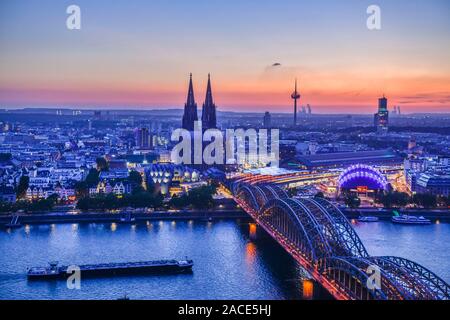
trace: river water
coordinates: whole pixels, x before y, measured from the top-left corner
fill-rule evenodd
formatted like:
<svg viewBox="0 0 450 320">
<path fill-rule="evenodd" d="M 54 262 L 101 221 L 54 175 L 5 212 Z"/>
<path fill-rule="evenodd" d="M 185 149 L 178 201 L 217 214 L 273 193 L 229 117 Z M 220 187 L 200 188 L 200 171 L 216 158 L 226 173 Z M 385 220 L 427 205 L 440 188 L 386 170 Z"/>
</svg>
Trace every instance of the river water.
<svg viewBox="0 0 450 320">
<path fill-rule="evenodd" d="M 293 260 L 272 240 L 258 232 L 256 238 L 247 221 L 233 220 L 222 220 L 211 222 L 189 221 L 157 221 L 134 225 L 106 224 L 76 224 L 30 225 L 17 230 L 0 230 L 0 299 L 117 299 L 126 294 L 132 299 L 303 299 L 301 271 Z M 354 225 L 371 255 L 397 255 L 417 261 L 438 274 L 446 281 L 450 282 L 450 224 L 435 224 L 427 226 L 408 226 L 394 225 L 387 221 Z M 50 281 L 28 282 L 25 275 L 28 266 L 45 266 L 48 261 L 56 260 L 63 264 L 77 264 L 182 258 L 186 256 L 194 260 L 193 272 L 189 274 L 154 276 L 131 276 L 112 278 L 82 279 L 80 290 L 68 290 L 65 281 Z M 327 297 L 315 288 L 314 298 Z"/>
</svg>

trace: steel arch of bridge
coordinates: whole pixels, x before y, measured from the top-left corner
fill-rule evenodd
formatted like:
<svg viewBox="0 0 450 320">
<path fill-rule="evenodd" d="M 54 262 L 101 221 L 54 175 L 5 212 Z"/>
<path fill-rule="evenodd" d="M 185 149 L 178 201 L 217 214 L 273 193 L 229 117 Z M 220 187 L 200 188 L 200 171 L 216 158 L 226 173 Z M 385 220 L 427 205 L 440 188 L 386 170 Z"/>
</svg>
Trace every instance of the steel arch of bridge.
<svg viewBox="0 0 450 320">
<path fill-rule="evenodd" d="M 272 199 L 284 198 L 288 198 L 286 191 L 280 187 L 275 185 L 253 185 L 245 183 L 238 182 L 232 186 L 232 193 L 241 197 L 251 200 L 252 206 L 255 210 L 259 211 L 265 203 Z"/>
<path fill-rule="evenodd" d="M 286 192 L 280 186 L 254 182 L 244 179 L 231 184 L 231 190 L 236 201 L 248 213 L 305 268 L 320 283 L 338 299 L 450 299 L 450 288 L 448 284 L 431 271 L 412 261 L 397 257 L 371 257 L 353 228 L 340 210 L 333 204 L 325 199 L 318 198 L 298 199 L 289 198 Z M 380 288 L 369 289 L 368 284 L 371 280 L 368 268 L 374 266 L 380 271 Z"/>
<path fill-rule="evenodd" d="M 410 284 L 407 288 L 412 295 L 414 299 L 432 299 L 437 298 L 443 300 L 448 300 L 450 297 L 450 286 L 430 270 L 413 261 L 404 258 L 392 256 L 383 256 L 381 257 L 370 257 L 370 260 L 378 265 L 383 267 L 384 270 L 389 270 L 395 277 L 400 278 L 399 274 L 403 275 L 400 279 L 408 279 Z"/>
<path fill-rule="evenodd" d="M 321 226 L 309 210 L 301 210 L 299 204 L 293 199 L 271 199 L 260 211 L 257 217 L 260 222 L 270 226 L 271 229 L 284 236 L 294 244 L 301 248 L 307 248 L 305 255 L 314 263 L 318 261 L 321 257 L 331 255 L 332 249 L 326 239 L 321 229 Z M 297 223 L 299 233 L 304 235 L 304 237 L 294 237 L 290 232 L 292 227 L 284 223 L 290 219 L 295 219 Z M 307 240 L 299 243 L 294 240 Z"/>
<path fill-rule="evenodd" d="M 367 286 L 367 282 L 370 281 L 369 276 L 366 272 L 351 259 L 340 257 L 332 257 L 325 259 L 322 263 L 323 270 L 322 274 L 327 278 L 330 279 L 335 283 L 339 290 L 345 291 L 349 295 L 351 299 L 366 300 L 387 300 L 388 296 L 382 282 L 381 288 L 376 288 L 373 290 L 369 290 Z M 356 258 L 358 262 L 364 259 Z"/>
<path fill-rule="evenodd" d="M 350 255 L 358 256 L 363 257 L 369 256 L 365 247 L 357 234 L 353 228 L 348 221 L 344 214 L 334 205 L 330 202 L 324 199 L 320 198 L 315 198 L 308 201 L 312 201 L 322 209 L 329 217 L 330 221 L 333 225 L 339 235 L 339 240 L 347 249 Z"/>
</svg>

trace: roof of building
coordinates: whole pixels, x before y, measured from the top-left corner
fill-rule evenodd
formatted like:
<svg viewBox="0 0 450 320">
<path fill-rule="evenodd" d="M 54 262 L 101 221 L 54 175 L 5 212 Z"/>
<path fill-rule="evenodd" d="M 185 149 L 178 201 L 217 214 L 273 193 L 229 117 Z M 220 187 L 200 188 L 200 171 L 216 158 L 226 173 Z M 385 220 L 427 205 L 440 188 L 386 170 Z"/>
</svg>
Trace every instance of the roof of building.
<svg viewBox="0 0 450 320">
<path fill-rule="evenodd" d="M 295 173 L 300 171 L 290 170 L 286 169 L 277 167 L 265 167 L 261 168 L 244 170 L 244 173 L 248 174 L 259 175 L 266 175 L 275 176 L 291 174 Z"/>
<path fill-rule="evenodd" d="M 320 154 L 303 156 L 298 156 L 297 159 L 300 163 L 308 167 L 327 167 L 360 163 L 371 164 L 391 162 L 396 162 L 400 163 L 403 161 L 401 157 L 396 154 L 393 150 L 389 149 L 383 149 L 385 150 L 351 152 L 333 153 Z"/>
<path fill-rule="evenodd" d="M 418 178 L 416 183 L 421 186 L 426 187 L 450 187 L 450 174 L 446 174 L 426 173 L 421 173 Z"/>
</svg>

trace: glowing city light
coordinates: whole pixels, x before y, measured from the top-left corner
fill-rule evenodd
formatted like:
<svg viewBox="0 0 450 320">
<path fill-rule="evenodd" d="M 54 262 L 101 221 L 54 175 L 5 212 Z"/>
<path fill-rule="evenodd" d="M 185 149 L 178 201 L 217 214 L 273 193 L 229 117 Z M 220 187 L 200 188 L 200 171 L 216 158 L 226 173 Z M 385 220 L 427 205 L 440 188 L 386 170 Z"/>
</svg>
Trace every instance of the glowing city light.
<svg viewBox="0 0 450 320">
<path fill-rule="evenodd" d="M 348 189 L 355 188 L 359 186 L 366 186 L 370 189 L 375 189 L 386 190 L 388 183 L 386 178 L 380 171 L 373 167 L 368 165 L 360 164 L 352 165 L 339 175 L 338 181 L 340 188 Z"/>
</svg>

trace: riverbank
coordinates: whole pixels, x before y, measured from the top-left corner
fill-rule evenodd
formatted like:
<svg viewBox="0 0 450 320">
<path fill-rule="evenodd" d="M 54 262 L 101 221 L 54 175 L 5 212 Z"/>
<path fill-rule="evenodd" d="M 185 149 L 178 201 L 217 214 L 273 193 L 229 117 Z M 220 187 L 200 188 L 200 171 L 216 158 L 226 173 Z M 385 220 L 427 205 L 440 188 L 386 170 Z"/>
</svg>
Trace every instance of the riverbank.
<svg viewBox="0 0 450 320">
<path fill-rule="evenodd" d="M 19 224 L 39 224 L 62 223 L 83 223 L 120 222 L 120 218 L 129 211 L 123 211 L 114 213 L 104 212 L 82 212 L 72 213 L 59 210 L 58 211 L 37 213 L 19 214 Z M 130 212 L 136 221 L 171 220 L 200 220 L 229 219 L 251 219 L 245 212 L 239 209 L 218 209 L 214 210 L 191 210 L 169 211 L 155 211 L 150 213 L 138 212 Z M 348 219 L 355 219 L 362 215 L 368 215 L 377 217 L 381 220 L 390 220 L 393 214 L 391 209 L 364 208 L 356 209 L 341 209 Z M 433 221 L 450 222 L 450 210 L 406 209 L 408 210 L 398 210 L 400 214 L 405 214 L 417 216 L 422 216 Z M 0 215 L 0 225 L 4 225 L 10 223 L 12 215 Z"/>
<path fill-rule="evenodd" d="M 341 209 L 348 219 L 353 219 L 357 218 L 362 215 L 365 216 L 373 216 L 377 217 L 381 220 L 390 220 L 393 215 L 393 210 L 399 211 L 399 214 L 405 214 L 413 216 L 422 216 L 433 221 L 443 221 L 450 222 L 450 210 L 424 209 L 389 209 L 367 208 L 361 208 L 359 209 Z"/>
<path fill-rule="evenodd" d="M 23 214 L 19 214 L 19 222 L 22 224 L 38 224 L 61 223 L 75 223 L 116 222 L 120 222 L 121 215 L 127 212 L 124 212 L 115 213 L 93 212 L 76 213 L 58 212 Z M 186 210 L 173 212 L 169 211 L 157 211 L 149 213 L 132 213 L 132 215 L 136 221 L 169 220 L 197 220 L 232 219 L 245 218 L 249 219 L 249 216 L 241 210 L 192 211 Z M 10 222 L 12 217 L 11 215 L 6 215 L 4 216 L 0 216 L 0 225 L 4 225 Z"/>
</svg>

